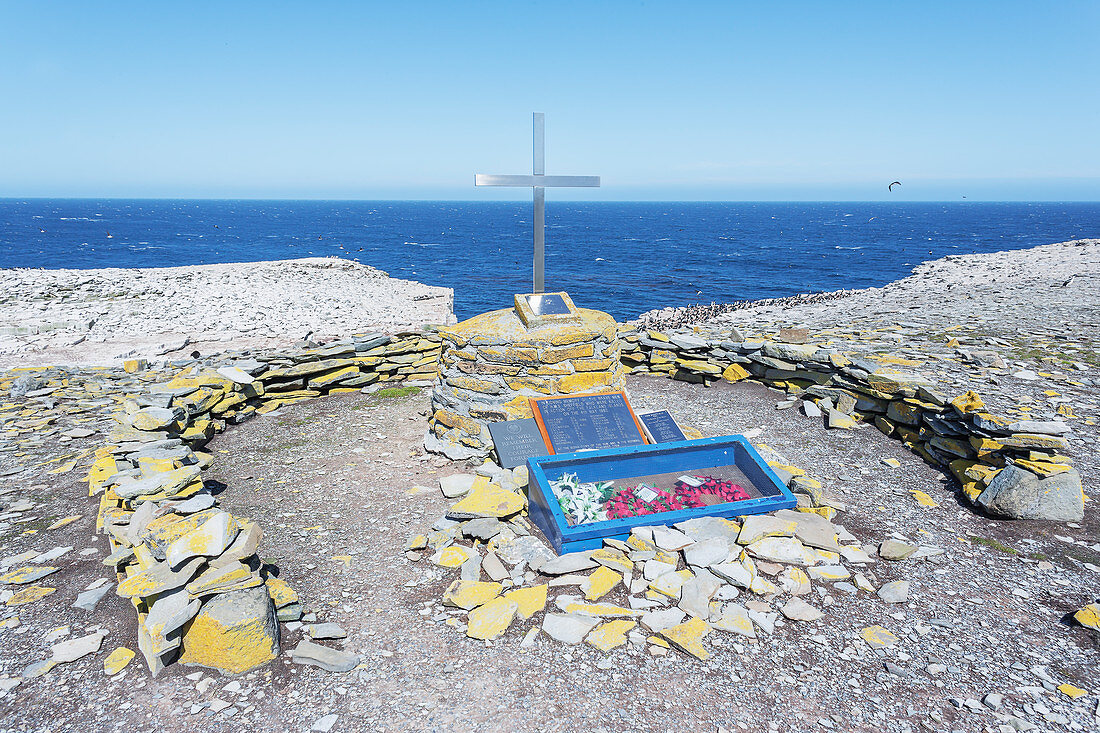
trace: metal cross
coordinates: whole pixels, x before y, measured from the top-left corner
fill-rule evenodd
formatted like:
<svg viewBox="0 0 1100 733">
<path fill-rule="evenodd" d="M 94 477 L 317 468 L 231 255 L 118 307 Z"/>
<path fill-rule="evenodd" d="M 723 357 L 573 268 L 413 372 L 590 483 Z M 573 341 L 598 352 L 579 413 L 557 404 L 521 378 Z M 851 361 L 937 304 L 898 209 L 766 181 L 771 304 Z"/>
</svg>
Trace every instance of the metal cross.
<svg viewBox="0 0 1100 733">
<path fill-rule="evenodd" d="M 501 175 L 475 174 L 475 186 L 533 187 L 534 205 L 534 238 L 533 293 L 544 293 L 544 230 L 545 208 L 545 187 L 600 187 L 600 176 L 545 176 L 545 136 L 544 132 L 545 114 L 537 111 L 533 115 L 533 168 L 532 175 Z"/>
</svg>

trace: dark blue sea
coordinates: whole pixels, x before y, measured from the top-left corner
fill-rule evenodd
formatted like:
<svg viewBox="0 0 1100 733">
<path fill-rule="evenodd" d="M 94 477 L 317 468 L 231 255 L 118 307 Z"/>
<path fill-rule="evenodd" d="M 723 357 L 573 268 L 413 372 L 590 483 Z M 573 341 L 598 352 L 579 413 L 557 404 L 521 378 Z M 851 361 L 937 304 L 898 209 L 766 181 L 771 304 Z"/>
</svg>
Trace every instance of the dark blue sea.
<svg viewBox="0 0 1100 733">
<path fill-rule="evenodd" d="M 578 305 L 608 311 L 621 320 L 660 307 L 785 296 L 800 293 L 882 285 L 905 275 L 919 262 L 948 255 L 1014 249 L 1100 235 L 1099 203 L 585 203 L 549 201 L 547 205 L 547 290 L 567 290 Z M 511 305 L 513 293 L 530 291 L 532 262 L 531 203 L 502 202 L 119 200 L 0 200 L 0 267 L 69 268 L 148 267 L 270 260 L 333 255 L 358 260 L 400 277 L 453 288 L 458 318 Z"/>
</svg>

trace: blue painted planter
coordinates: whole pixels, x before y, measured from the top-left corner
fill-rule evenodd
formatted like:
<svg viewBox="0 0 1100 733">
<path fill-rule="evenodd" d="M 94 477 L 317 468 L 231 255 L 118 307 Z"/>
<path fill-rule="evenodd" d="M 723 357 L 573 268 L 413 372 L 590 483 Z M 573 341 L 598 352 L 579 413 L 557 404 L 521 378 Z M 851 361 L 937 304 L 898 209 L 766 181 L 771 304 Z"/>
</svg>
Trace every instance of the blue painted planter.
<svg viewBox="0 0 1100 733">
<path fill-rule="evenodd" d="M 605 538 L 627 539 L 632 527 L 660 524 L 670 525 L 693 518 L 706 516 L 731 517 L 794 508 L 797 500 L 744 436 L 735 435 L 667 443 L 529 458 L 529 514 L 560 554 L 601 547 Z M 702 507 L 569 526 L 550 485 L 550 479 L 556 480 L 564 473 L 576 473 L 580 482 L 604 481 L 669 472 L 689 474 L 704 467 L 736 465 L 764 496 L 757 498 Z"/>
</svg>

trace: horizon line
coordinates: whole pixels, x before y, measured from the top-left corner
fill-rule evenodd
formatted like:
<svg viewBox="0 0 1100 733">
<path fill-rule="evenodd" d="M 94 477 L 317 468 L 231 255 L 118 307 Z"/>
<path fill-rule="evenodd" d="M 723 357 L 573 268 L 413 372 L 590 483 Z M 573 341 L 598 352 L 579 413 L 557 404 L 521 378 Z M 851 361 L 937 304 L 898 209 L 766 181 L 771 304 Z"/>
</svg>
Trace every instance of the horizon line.
<svg viewBox="0 0 1100 733">
<path fill-rule="evenodd" d="M 0 195 L 0 201 L 175 201 L 220 202 L 238 201 L 251 202 L 276 202 L 425 203 L 517 204 L 530 204 L 530 200 L 518 199 L 457 199 L 435 198 L 333 198 L 311 197 L 306 198 L 286 197 L 189 197 L 167 196 L 15 196 Z M 553 202 L 562 203 L 606 204 L 629 203 L 742 203 L 746 204 L 767 203 L 861 203 L 882 204 L 887 203 L 910 204 L 982 203 L 1071 203 L 1100 204 L 1100 199 L 1015 199 L 901 199 L 897 200 L 877 199 L 645 199 L 564 199 L 554 198 Z"/>
</svg>

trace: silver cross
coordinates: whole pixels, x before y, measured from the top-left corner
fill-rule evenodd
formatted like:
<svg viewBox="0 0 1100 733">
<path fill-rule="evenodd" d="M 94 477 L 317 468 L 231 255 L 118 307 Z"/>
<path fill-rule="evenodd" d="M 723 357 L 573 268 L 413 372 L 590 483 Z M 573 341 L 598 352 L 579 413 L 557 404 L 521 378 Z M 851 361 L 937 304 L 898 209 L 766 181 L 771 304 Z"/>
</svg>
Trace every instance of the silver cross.
<svg viewBox="0 0 1100 733">
<path fill-rule="evenodd" d="M 533 115 L 533 168 L 532 175 L 503 175 L 475 174 L 475 186 L 533 187 L 534 204 L 534 240 L 533 293 L 544 293 L 544 251 L 545 187 L 600 187 L 600 176 L 545 176 L 545 114 L 537 111 Z"/>
</svg>

